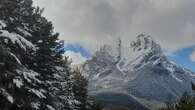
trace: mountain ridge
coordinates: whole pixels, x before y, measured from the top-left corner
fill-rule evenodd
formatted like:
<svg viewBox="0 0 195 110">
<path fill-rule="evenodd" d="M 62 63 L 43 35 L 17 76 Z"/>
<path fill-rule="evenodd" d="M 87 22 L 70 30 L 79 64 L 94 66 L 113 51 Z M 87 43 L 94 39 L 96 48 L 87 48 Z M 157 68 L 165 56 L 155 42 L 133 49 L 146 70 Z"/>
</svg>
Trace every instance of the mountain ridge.
<svg viewBox="0 0 195 110">
<path fill-rule="evenodd" d="M 136 98 L 140 98 L 148 100 L 155 100 L 159 102 L 171 102 L 177 100 L 185 92 L 192 92 L 191 87 L 191 82 L 195 82 L 195 79 L 192 72 L 173 63 L 169 61 L 163 52 L 160 46 L 149 36 L 141 34 L 137 38 L 137 40 L 132 42 L 130 47 L 131 55 L 133 55 L 126 58 L 121 58 L 119 62 L 116 63 L 117 56 L 113 56 L 110 52 L 112 48 L 106 48 L 110 46 L 104 46 L 98 51 L 97 51 L 92 59 L 87 61 L 83 66 L 82 64 L 82 70 L 84 74 L 89 81 L 89 90 L 91 94 L 99 94 L 103 92 L 120 93 L 131 95 L 135 96 Z"/>
</svg>

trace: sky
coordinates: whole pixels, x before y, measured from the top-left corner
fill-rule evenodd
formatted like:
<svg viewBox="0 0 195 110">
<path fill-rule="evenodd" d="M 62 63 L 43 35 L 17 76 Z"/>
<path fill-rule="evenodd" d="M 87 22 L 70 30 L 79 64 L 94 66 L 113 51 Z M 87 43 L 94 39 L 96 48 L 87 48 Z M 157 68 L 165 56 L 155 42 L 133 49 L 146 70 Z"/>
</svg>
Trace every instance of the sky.
<svg viewBox="0 0 195 110">
<path fill-rule="evenodd" d="M 67 43 L 65 44 L 63 49 L 65 53 L 62 55 L 67 56 L 72 60 L 72 64 L 71 62 L 72 65 L 76 65 L 84 63 L 86 60 L 90 59 L 92 55 L 90 54 L 89 50 L 88 50 L 84 48 L 80 45 L 76 43 L 75 44 L 71 43 L 72 44 Z"/>
<path fill-rule="evenodd" d="M 170 55 L 168 55 L 168 58 L 178 64 L 188 69 L 193 71 L 194 73 L 195 71 L 195 50 L 194 52 L 195 47 L 191 47 L 187 48 L 181 49 L 175 52 Z"/>
<path fill-rule="evenodd" d="M 60 38 L 70 43 L 82 45 L 82 47 L 88 50 L 92 53 L 96 51 L 102 44 L 108 44 L 115 45 L 117 37 L 121 37 L 123 43 L 124 49 L 127 49 L 131 41 L 134 40 L 137 35 L 142 33 L 150 35 L 156 41 L 161 45 L 161 47 L 169 53 L 168 57 L 172 60 L 183 65 L 192 70 L 194 65 L 195 59 L 195 48 L 194 50 L 195 42 L 195 12 L 194 14 L 195 6 L 195 0 L 50 0 L 48 3 L 48 0 L 34 0 L 34 4 L 39 6 L 45 8 L 44 14 L 49 20 L 53 22 L 55 29 L 55 31 L 60 33 Z"/>
</svg>

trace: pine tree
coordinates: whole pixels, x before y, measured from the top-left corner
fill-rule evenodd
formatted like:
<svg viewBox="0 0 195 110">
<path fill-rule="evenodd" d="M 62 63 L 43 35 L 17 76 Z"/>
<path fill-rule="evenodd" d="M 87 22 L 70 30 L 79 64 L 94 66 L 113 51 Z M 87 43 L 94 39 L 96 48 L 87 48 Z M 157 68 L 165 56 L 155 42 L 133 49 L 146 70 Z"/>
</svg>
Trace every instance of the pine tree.
<svg viewBox="0 0 195 110">
<path fill-rule="evenodd" d="M 74 96 L 78 103 L 75 105 L 77 105 L 77 109 L 80 110 L 87 110 L 86 106 L 87 107 L 88 94 L 87 89 L 88 83 L 86 79 L 84 78 L 79 70 L 80 69 L 76 69 L 74 72 L 73 77 L 73 90 Z"/>
<path fill-rule="evenodd" d="M 0 0 L 0 57 L 3 59 L 0 59 L 0 108 L 3 110 L 29 110 L 33 109 L 40 110 L 47 110 L 51 109 L 60 110 L 85 110 L 86 105 L 87 101 L 87 81 L 81 75 L 75 74 L 70 67 L 70 62 L 69 64 L 68 58 L 63 58 L 60 51 L 58 51 L 59 48 L 63 48 L 63 42 L 59 42 L 58 38 L 59 34 L 53 32 L 53 27 L 52 23 L 42 16 L 43 9 L 36 7 L 32 7 L 32 0 Z"/>
<path fill-rule="evenodd" d="M 171 103 L 167 104 L 166 108 L 162 108 L 159 110 L 195 110 L 195 99 L 194 101 L 195 97 L 191 96 L 187 93 L 184 93 L 182 97 L 181 96 L 181 100 L 180 98 L 176 103 L 172 103 L 171 105 Z"/>
<path fill-rule="evenodd" d="M 8 50 L 5 51 L 6 55 L 4 55 L 4 51 L 1 51 L 3 60 L 4 59 L 8 59 L 3 61 L 2 62 L 2 66 L 3 65 L 1 73 L 2 79 L 6 81 L 5 85 L 0 85 L 2 86 L 0 88 L 4 89 L 6 94 L 11 93 L 10 95 L 14 96 L 14 103 L 16 103 L 17 104 L 12 104 L 10 105 L 22 106 L 18 109 L 24 109 L 25 106 L 29 106 L 35 105 L 36 103 L 36 107 L 37 105 L 45 101 L 39 97 L 45 97 L 41 92 L 45 92 L 48 91 L 48 88 L 44 88 L 44 83 L 41 83 L 45 80 L 41 78 L 43 78 L 45 74 L 42 74 L 38 77 L 41 79 L 34 79 L 35 81 L 34 82 L 31 78 L 30 80 L 27 75 L 31 75 L 38 76 L 39 74 L 31 70 L 29 70 L 26 68 L 33 69 L 35 68 L 31 68 L 31 64 L 34 64 L 35 50 L 31 48 L 27 48 L 28 45 L 24 45 L 23 46 L 24 42 L 28 42 L 30 44 L 26 39 L 30 40 L 32 38 L 33 40 L 34 35 L 40 31 L 46 31 L 46 33 L 52 30 L 53 28 L 51 23 L 47 21 L 43 16 L 42 18 L 40 12 L 41 14 L 41 12 L 40 8 L 36 8 L 32 7 L 32 0 L 0 0 L 0 18 L 1 22 L 5 23 L 6 26 L 0 26 L 1 28 L 1 33 L 8 33 L 9 35 L 4 36 L 4 34 L 2 34 L 1 39 L 0 38 L 2 47 L 4 47 Z M 13 83 L 15 81 L 23 83 L 23 88 L 19 87 Z M 53 42 L 53 37 L 50 37 L 51 32 L 43 37 L 47 38 L 45 37 L 51 38 L 50 41 Z M 40 23 L 41 24 L 36 27 L 32 24 L 36 22 L 35 21 Z M 46 109 L 46 103 L 42 103 L 45 105 L 40 109 Z M 15 40 L 14 42 L 12 37 L 17 37 L 16 42 Z M 43 20 L 44 21 L 38 22 L 41 17 Z M 48 27 L 44 30 L 40 30 L 43 26 L 43 28 Z M 43 53 L 45 54 L 40 54 L 43 55 L 47 55 L 47 53 Z M 54 35 L 55 39 L 58 35 Z M 36 92 L 40 92 L 39 94 L 36 94 Z M 17 63 L 13 63 L 14 60 Z M 17 64 L 20 62 L 22 64 Z M 28 108 L 28 110 L 31 109 L 28 107 Z M 4 84 L 4 82 L 0 83 Z M 54 44 L 53 47 L 55 46 Z M 11 77 L 6 77 L 9 76 Z M 8 89 L 11 88 L 13 89 Z M 37 91 L 40 90 L 42 91 Z M 35 96 L 38 95 L 40 96 Z"/>
<path fill-rule="evenodd" d="M 34 9 L 34 7 L 32 7 L 32 0 L 0 0 L 1 7 L 0 8 L 1 11 L 0 12 L 1 13 L 0 16 L 1 20 L 7 21 L 6 22 L 7 25 L 9 25 L 5 28 L 10 32 L 17 31 L 17 29 L 21 28 L 25 28 L 27 24 L 26 23 L 28 18 L 29 20 L 30 16 L 31 14 L 32 16 Z"/>
<path fill-rule="evenodd" d="M 20 61 L 19 61 L 21 57 L 25 57 L 25 54 L 29 52 L 25 51 L 27 50 L 31 51 L 33 49 L 28 47 L 26 44 L 28 42 L 24 39 L 22 39 L 21 35 L 17 33 L 17 27 L 21 26 L 22 22 L 21 16 L 18 15 L 21 11 L 18 10 L 23 8 L 19 7 L 22 6 L 20 1 L 14 0 L 0 0 L 0 22 L 1 20 L 0 29 L 0 33 L 1 59 L 1 70 L 0 68 L 1 76 L 0 74 L 1 80 L 0 84 L 1 94 L 1 105 L 5 105 L 3 106 L 5 107 L 2 106 L 1 109 L 10 109 L 14 108 L 15 110 L 20 109 L 24 109 L 24 110 L 28 108 L 30 110 L 30 103 L 31 105 L 29 98 L 31 93 L 30 92 L 29 93 L 27 88 L 22 89 L 18 87 L 14 81 L 19 80 L 18 77 L 19 76 L 23 77 L 22 76 L 21 71 L 24 69 Z M 29 87 L 32 85 L 25 82 L 23 83 L 27 83 L 25 87 Z M 25 81 L 25 79 L 20 79 L 20 81 Z M 32 96 L 31 99 L 33 99 Z"/>
<path fill-rule="evenodd" d="M 44 17 L 40 16 L 39 17 L 40 22 L 35 22 L 35 24 L 37 23 L 36 27 L 33 33 L 32 34 L 33 37 L 32 42 L 36 45 L 37 49 L 35 53 L 35 58 L 34 56 L 33 63 L 30 67 L 34 70 L 39 73 L 41 73 L 41 80 L 45 81 L 44 82 L 43 88 L 45 88 L 47 92 L 47 98 L 45 101 L 44 99 L 45 105 L 43 104 L 44 107 L 48 106 L 45 104 L 48 104 L 52 106 L 54 106 L 56 105 L 52 102 L 56 102 L 56 98 L 55 94 L 52 93 L 56 91 L 53 91 L 52 88 L 56 86 L 56 82 L 58 82 L 58 79 L 54 79 L 56 78 L 52 76 L 57 73 L 59 73 L 58 72 L 55 67 L 58 66 L 60 66 L 62 62 L 62 56 L 57 53 L 55 49 L 58 45 L 57 39 L 58 35 L 59 34 L 53 34 L 53 28 L 52 23 L 47 21 Z M 38 29 L 40 30 L 36 30 L 36 29 Z M 59 89 L 58 87 L 57 89 Z"/>
</svg>

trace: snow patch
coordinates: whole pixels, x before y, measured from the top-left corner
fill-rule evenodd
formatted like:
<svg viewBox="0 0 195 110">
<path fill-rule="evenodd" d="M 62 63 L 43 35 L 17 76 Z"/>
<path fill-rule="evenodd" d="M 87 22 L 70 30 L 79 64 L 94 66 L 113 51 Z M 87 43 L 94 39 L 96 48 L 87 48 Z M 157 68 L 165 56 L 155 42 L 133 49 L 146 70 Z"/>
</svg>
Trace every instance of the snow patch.
<svg viewBox="0 0 195 110">
<path fill-rule="evenodd" d="M 14 58 L 19 65 L 23 65 L 22 64 L 18 58 L 12 53 L 9 54 L 13 57 L 14 57 Z"/>
<path fill-rule="evenodd" d="M 26 79 L 28 83 L 31 83 L 36 82 L 41 83 L 41 81 L 35 77 L 39 76 L 39 74 L 31 70 L 21 70 L 23 71 L 19 70 L 15 70 L 18 72 L 16 73 L 22 74 L 25 79 L 25 81 Z"/>
<path fill-rule="evenodd" d="M 20 88 L 24 85 L 22 80 L 20 79 L 13 79 L 13 83 L 19 88 Z"/>
<path fill-rule="evenodd" d="M 5 89 L 1 88 L 0 91 L 1 94 L 6 97 L 9 102 L 12 103 L 14 102 L 14 99 L 13 98 Z"/>
<path fill-rule="evenodd" d="M 56 66 L 55 65 L 55 69 L 58 71 L 64 72 L 62 71 L 64 71 L 64 67 Z"/>
<path fill-rule="evenodd" d="M 116 65 L 117 69 L 123 74 L 123 76 L 127 73 L 123 72 L 123 71 L 119 65 L 121 61 L 121 59 Z"/>
<path fill-rule="evenodd" d="M 18 34 L 14 33 L 10 33 L 10 32 L 4 30 L 0 30 L 0 37 L 3 37 L 8 39 L 14 44 L 18 44 L 22 49 L 27 50 L 27 48 L 32 48 L 30 49 L 36 50 L 35 46 L 30 42 L 28 41 L 24 38 Z"/>
<path fill-rule="evenodd" d="M 48 105 L 47 104 L 47 108 L 50 110 L 57 110 L 52 107 L 53 106 Z"/>
<path fill-rule="evenodd" d="M 175 71 L 173 67 L 167 67 L 167 68 L 170 72 L 170 74 L 175 80 L 179 82 L 184 82 L 182 80 L 178 78 L 174 75 L 174 71 Z"/>
<path fill-rule="evenodd" d="M 38 40 L 38 43 L 43 43 L 43 40 Z"/>
<path fill-rule="evenodd" d="M 46 97 L 43 93 L 46 91 L 42 90 L 30 89 L 32 90 L 28 90 L 32 93 L 33 93 L 40 98 L 46 98 Z"/>
<path fill-rule="evenodd" d="M 153 65 L 156 65 L 160 62 L 161 58 L 159 58 L 153 62 Z"/>
<path fill-rule="evenodd" d="M 31 106 L 37 110 L 39 110 L 40 105 L 41 104 L 37 102 L 33 102 L 32 101 Z"/>
<path fill-rule="evenodd" d="M 0 29 L 4 28 L 5 26 L 6 28 L 6 25 L 1 19 L 0 22 Z"/>
<path fill-rule="evenodd" d="M 10 95 L 8 95 L 7 98 L 9 102 L 13 103 L 14 101 L 13 102 L 13 97 Z"/>
<path fill-rule="evenodd" d="M 17 28 L 18 31 L 22 33 L 26 36 L 32 36 L 30 33 L 23 29 L 19 28 Z"/>
</svg>

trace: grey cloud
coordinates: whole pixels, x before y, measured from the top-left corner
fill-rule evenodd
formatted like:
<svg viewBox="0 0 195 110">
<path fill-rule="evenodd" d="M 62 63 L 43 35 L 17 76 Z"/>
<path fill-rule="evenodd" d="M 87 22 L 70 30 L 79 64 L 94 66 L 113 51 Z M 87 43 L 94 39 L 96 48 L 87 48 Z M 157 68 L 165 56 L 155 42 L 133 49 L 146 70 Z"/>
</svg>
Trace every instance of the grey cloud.
<svg viewBox="0 0 195 110">
<path fill-rule="evenodd" d="M 195 12 L 194 14 L 195 6 L 195 0 L 48 0 L 34 0 L 35 4 L 45 8 L 45 12 L 44 15 L 50 19 L 54 24 L 56 31 L 61 33 L 61 38 L 69 42 L 78 42 L 91 49 L 96 49 L 100 45 L 105 43 L 114 44 L 117 37 L 121 36 L 125 46 L 128 47 L 130 41 L 134 39 L 137 35 L 141 33 L 145 33 L 149 34 L 157 41 L 161 44 L 163 48 L 172 51 L 189 46 L 195 45 Z"/>
</svg>

